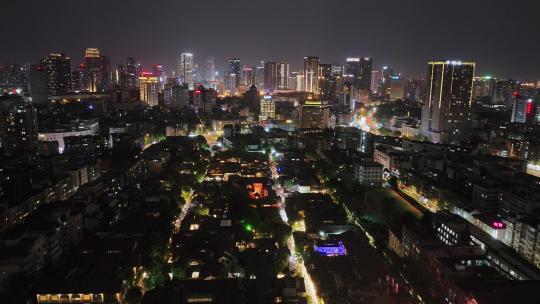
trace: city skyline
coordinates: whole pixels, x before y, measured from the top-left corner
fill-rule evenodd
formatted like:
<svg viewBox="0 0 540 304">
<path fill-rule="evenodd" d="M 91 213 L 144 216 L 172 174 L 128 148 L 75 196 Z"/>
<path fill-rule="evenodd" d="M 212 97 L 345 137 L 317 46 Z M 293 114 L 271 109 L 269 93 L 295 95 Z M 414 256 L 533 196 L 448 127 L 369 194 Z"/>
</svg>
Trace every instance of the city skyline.
<svg viewBox="0 0 540 304">
<path fill-rule="evenodd" d="M 197 5 L 180 1 L 160 1 L 156 3 L 130 2 L 131 18 L 119 16 L 127 4 L 96 1 L 86 4 L 85 10 L 78 9 L 77 5 L 66 1 L 49 1 L 45 3 L 32 3 L 37 8 L 28 13 L 24 23 L 16 22 L 20 15 L 16 13 L 5 16 L 5 24 L 0 33 L 13 46 L 4 50 L 1 61 L 19 63 L 33 62 L 52 53 L 65 53 L 75 62 L 82 61 L 84 49 L 94 47 L 111 57 L 111 63 L 122 63 L 129 57 L 135 57 L 146 67 L 161 63 L 168 72 L 176 70 L 177 58 L 182 51 L 194 52 L 196 63 L 202 65 L 208 56 L 215 57 L 217 70 L 223 73 L 228 57 L 239 57 L 244 64 L 256 64 L 259 60 L 272 61 L 288 60 L 292 71 L 300 71 L 304 56 L 319 56 L 322 63 L 341 63 L 348 57 L 374 57 L 374 68 L 388 64 L 408 77 L 424 77 L 426 61 L 443 59 L 455 59 L 478 62 L 477 74 L 526 80 L 538 78 L 540 62 L 536 54 L 540 48 L 540 42 L 526 37 L 528 32 L 521 29 L 534 27 L 534 9 L 539 5 L 530 1 L 517 1 L 516 8 L 519 4 L 532 9 L 520 10 L 520 22 L 514 22 L 510 11 L 500 4 L 483 1 L 468 3 L 458 1 L 450 8 L 424 1 L 417 1 L 420 5 L 394 2 L 386 6 L 370 3 L 347 3 L 345 13 L 343 3 L 330 3 L 318 1 L 286 3 L 280 1 L 255 5 L 242 1 L 227 3 L 209 1 L 203 24 L 197 25 Z M 281 22 L 271 27 L 265 26 L 256 16 L 279 9 Z M 5 11 L 23 12 L 23 2 L 3 4 Z M 51 19 L 46 23 L 41 23 L 35 12 L 49 16 L 63 11 L 62 18 Z M 158 11 L 163 15 L 146 17 L 146 11 Z M 80 25 L 61 28 L 63 23 Z M 449 20 L 439 26 L 434 26 L 441 20 Z M 106 4 L 108 9 L 104 12 L 98 11 Z M 91 18 L 99 13 L 100 19 Z"/>
</svg>

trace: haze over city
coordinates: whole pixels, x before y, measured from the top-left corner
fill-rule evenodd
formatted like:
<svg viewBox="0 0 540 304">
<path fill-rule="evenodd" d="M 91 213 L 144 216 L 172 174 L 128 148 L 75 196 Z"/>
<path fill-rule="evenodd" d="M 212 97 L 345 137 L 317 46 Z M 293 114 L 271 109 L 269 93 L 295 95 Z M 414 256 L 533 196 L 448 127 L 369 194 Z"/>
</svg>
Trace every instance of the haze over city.
<svg viewBox="0 0 540 304">
<path fill-rule="evenodd" d="M 540 298 L 540 51 L 538 1 L 459 0 L 451 1 L 237 0 L 225 1 L 135 0 L 125 1 L 19 0 L 0 3 L 0 220 L 0 303 L 5 304 L 169 304 L 209 303 L 224 304 L 539 304 Z"/>
</svg>

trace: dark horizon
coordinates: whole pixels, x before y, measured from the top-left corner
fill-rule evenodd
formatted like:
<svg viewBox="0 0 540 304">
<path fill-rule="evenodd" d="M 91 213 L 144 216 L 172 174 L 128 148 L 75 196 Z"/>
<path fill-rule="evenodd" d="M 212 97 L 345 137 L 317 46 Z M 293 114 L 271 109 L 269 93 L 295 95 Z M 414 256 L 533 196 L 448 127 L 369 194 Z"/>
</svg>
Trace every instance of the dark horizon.
<svg viewBox="0 0 540 304">
<path fill-rule="evenodd" d="M 0 62 L 19 63 L 34 62 L 52 52 L 65 52 L 72 60 L 72 67 L 82 62 L 84 49 L 88 47 L 98 47 L 102 53 L 111 56 L 112 66 L 124 62 L 126 57 L 136 57 L 147 70 L 154 64 L 163 64 L 167 72 L 176 70 L 176 57 L 183 51 L 193 51 L 196 63 L 203 64 L 207 56 L 214 56 L 217 70 L 223 72 L 227 57 L 239 57 L 243 64 L 255 65 L 259 60 L 285 60 L 290 63 L 292 72 L 300 69 L 303 56 L 310 55 L 320 56 L 322 63 L 343 63 L 346 57 L 373 57 L 375 69 L 388 64 L 407 77 L 424 77 L 428 60 L 457 59 L 477 62 L 477 75 L 526 80 L 540 78 L 540 41 L 531 36 L 530 30 L 538 26 L 534 13 L 540 5 L 532 1 L 518 0 L 513 3 L 514 9 L 510 9 L 501 1 L 455 1 L 451 6 L 424 0 L 405 1 L 388 1 L 384 3 L 349 3 L 345 1 L 245 1 L 224 2 L 211 0 L 200 3 L 173 0 L 116 2 L 100 0 L 82 3 L 64 0 L 42 1 L 23 0 L 2 3 L 3 11 L 13 12 L 5 15 L 0 34 L 9 45 L 0 56 Z"/>
</svg>

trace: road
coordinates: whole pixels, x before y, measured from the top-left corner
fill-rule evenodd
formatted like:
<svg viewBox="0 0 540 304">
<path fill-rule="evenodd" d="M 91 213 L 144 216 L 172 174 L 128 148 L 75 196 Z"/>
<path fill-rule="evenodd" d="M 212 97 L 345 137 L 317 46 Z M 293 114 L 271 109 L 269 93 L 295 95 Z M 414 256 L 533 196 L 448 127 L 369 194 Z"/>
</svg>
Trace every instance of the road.
<svg viewBox="0 0 540 304">
<path fill-rule="evenodd" d="M 287 243 L 290 254 L 290 267 L 299 273 L 303 279 L 308 297 L 308 302 L 316 304 L 322 304 L 325 302 L 318 297 L 318 293 L 301 256 L 297 256 L 294 237 L 291 235 Z M 284 223 L 288 225 L 288 217 L 286 213 L 286 200 L 285 193 L 279 181 L 279 176 L 277 172 L 276 164 L 272 155 L 270 155 L 269 161 L 272 174 L 272 178 L 276 187 L 276 192 L 279 196 L 280 200 L 278 203 L 279 209 L 279 213 Z"/>
</svg>

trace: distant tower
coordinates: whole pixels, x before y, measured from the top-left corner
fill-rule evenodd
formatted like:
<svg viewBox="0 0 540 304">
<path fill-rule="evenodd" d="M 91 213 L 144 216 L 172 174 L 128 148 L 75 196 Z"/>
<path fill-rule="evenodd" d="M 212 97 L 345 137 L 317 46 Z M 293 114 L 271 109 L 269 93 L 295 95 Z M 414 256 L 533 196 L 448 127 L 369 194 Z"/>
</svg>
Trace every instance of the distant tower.
<svg viewBox="0 0 540 304">
<path fill-rule="evenodd" d="M 216 80 L 215 77 L 215 68 L 214 57 L 210 56 L 208 56 L 206 62 L 206 71 L 205 80 L 212 82 Z"/>
<path fill-rule="evenodd" d="M 182 52 L 178 60 L 178 77 L 181 84 L 187 84 L 192 90 L 194 85 L 193 75 L 194 69 L 194 62 L 192 53 Z"/>
<path fill-rule="evenodd" d="M 230 77 L 230 79 L 234 79 L 235 81 L 235 88 L 238 88 L 240 81 L 241 72 L 240 59 L 236 58 L 229 58 L 228 62 L 227 73 Z"/>
<path fill-rule="evenodd" d="M 151 107 L 158 105 L 158 77 L 150 73 L 142 73 L 139 79 L 140 100 L 146 104 Z"/>
<path fill-rule="evenodd" d="M 277 67 L 276 79 L 277 89 L 284 90 L 288 89 L 289 87 L 288 83 L 289 77 L 289 64 L 286 62 L 282 61 L 278 63 L 277 64 L 276 69 Z"/>
<path fill-rule="evenodd" d="M 100 53 L 97 48 L 87 48 L 85 52 L 85 60 L 86 74 L 85 72 L 86 79 L 84 80 L 85 84 L 85 89 L 91 92 L 97 92 L 97 85 L 99 74 L 101 70 Z"/>
<path fill-rule="evenodd" d="M 372 58 L 366 57 L 364 57 L 360 59 L 360 66 L 358 83 L 357 85 L 358 89 L 363 90 L 369 90 L 371 86 L 371 82 L 372 62 Z"/>
<path fill-rule="evenodd" d="M 48 86 L 48 90 L 49 96 L 53 96 L 64 95 L 71 91 L 71 77 L 70 58 L 63 54 L 51 54 L 43 60 L 43 66 L 47 75 Z"/>
<path fill-rule="evenodd" d="M 319 57 L 307 56 L 304 59 L 303 73 L 304 79 L 304 84 L 303 88 L 306 92 L 319 93 L 319 67 L 320 61 Z"/>
<path fill-rule="evenodd" d="M 275 62 L 265 62 L 264 69 L 264 89 L 269 92 L 275 90 L 277 87 L 277 63 Z"/>
</svg>

